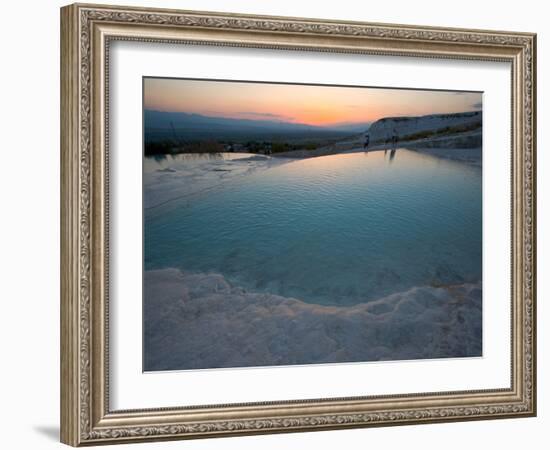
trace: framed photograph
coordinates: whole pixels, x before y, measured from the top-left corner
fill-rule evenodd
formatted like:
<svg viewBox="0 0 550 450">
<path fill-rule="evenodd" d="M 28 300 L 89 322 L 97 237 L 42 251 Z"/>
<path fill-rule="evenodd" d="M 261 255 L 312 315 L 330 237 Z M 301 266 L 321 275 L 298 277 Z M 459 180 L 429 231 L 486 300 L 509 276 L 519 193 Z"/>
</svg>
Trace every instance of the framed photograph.
<svg viewBox="0 0 550 450">
<path fill-rule="evenodd" d="M 61 8 L 61 228 L 61 441 L 72 446 L 100 444 L 531 416 L 536 415 L 535 256 L 536 36 L 530 33 L 457 29 L 76 4 Z"/>
</svg>

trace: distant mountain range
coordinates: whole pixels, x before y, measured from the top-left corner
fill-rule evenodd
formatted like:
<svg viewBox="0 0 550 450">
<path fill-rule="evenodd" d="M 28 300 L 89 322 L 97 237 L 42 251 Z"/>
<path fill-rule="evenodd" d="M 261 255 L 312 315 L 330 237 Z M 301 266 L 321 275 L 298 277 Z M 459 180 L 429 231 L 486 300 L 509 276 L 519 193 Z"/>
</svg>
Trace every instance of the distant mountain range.
<svg viewBox="0 0 550 450">
<path fill-rule="evenodd" d="M 359 124 L 346 124 L 328 127 L 322 127 L 282 121 L 227 118 L 180 112 L 167 112 L 151 110 L 144 110 L 144 122 L 145 140 L 150 142 L 168 139 L 182 140 L 191 139 L 229 139 L 242 138 L 255 139 L 281 136 L 292 137 L 317 137 L 362 132 L 368 128 L 369 123 Z"/>
</svg>

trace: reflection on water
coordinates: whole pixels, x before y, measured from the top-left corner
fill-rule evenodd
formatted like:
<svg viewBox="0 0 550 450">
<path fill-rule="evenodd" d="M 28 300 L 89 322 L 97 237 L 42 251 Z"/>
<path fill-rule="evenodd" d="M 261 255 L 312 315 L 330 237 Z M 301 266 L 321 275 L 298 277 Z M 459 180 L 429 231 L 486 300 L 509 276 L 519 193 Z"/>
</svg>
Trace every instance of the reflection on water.
<svg viewBox="0 0 550 450">
<path fill-rule="evenodd" d="M 186 164 L 200 163 L 206 160 L 214 160 L 227 161 L 246 158 L 249 158 L 254 155 L 243 153 L 188 153 L 190 154 L 154 155 L 144 158 L 144 173 L 170 168 L 174 168 L 181 165 Z"/>
<path fill-rule="evenodd" d="M 382 152 L 344 154 L 294 161 L 231 179 L 201 196 L 173 201 L 159 213 L 145 215 L 145 269 L 176 267 L 188 271 L 221 273 L 234 283 L 251 291 L 267 292 L 321 304 L 357 304 L 417 286 L 478 282 L 481 277 L 481 169 L 463 164 L 440 159 L 403 149 L 395 148 Z M 178 155 L 159 161 L 146 161 L 147 170 L 171 169 L 181 164 L 200 166 L 206 155 Z M 212 157 L 232 159 L 251 155 L 220 154 Z M 152 194 L 145 185 L 145 197 Z"/>
</svg>

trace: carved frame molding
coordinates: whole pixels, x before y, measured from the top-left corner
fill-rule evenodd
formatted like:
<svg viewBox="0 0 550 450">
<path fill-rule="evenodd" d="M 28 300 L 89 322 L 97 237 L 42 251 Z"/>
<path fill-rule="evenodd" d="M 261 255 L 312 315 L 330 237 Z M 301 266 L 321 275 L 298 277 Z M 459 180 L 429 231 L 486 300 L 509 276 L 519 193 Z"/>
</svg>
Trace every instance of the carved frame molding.
<svg viewBox="0 0 550 450">
<path fill-rule="evenodd" d="M 535 259 L 536 232 L 535 191 L 535 131 L 536 38 L 534 34 L 318 20 L 74 4 L 61 9 L 62 100 L 61 127 L 62 212 L 61 329 L 61 440 L 73 446 L 134 441 L 316 430 L 337 428 L 528 416 L 536 415 Z M 509 389 L 314 400 L 131 411 L 110 411 L 108 404 L 108 112 L 107 108 L 109 45 L 114 40 L 123 40 L 334 52 L 413 56 L 417 57 L 507 61 L 512 66 L 512 262 L 512 385 Z"/>
</svg>

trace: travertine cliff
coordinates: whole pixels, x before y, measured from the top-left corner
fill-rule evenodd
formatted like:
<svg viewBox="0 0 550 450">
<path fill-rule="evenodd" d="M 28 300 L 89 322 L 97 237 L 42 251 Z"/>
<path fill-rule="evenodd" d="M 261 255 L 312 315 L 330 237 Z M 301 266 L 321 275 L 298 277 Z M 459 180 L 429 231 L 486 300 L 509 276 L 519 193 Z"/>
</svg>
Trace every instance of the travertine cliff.
<svg viewBox="0 0 550 450">
<path fill-rule="evenodd" d="M 370 136 L 371 144 L 388 143 L 395 139 L 400 142 L 427 138 L 431 138 L 459 133 L 468 132 L 481 131 L 482 119 L 482 115 L 481 111 L 475 111 L 471 112 L 466 112 L 450 114 L 440 114 L 410 117 L 390 117 L 381 119 L 372 124 L 368 131 Z"/>
</svg>

